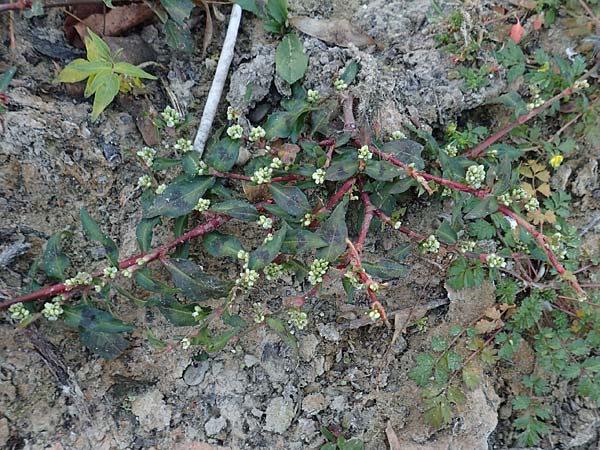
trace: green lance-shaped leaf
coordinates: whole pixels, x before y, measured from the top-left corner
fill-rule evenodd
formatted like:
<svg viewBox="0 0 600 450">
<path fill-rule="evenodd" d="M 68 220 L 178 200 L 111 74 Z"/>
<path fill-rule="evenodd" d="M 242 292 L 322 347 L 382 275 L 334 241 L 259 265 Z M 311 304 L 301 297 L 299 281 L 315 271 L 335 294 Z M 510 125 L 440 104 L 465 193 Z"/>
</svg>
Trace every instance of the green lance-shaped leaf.
<svg viewBox="0 0 600 450">
<path fill-rule="evenodd" d="M 193 210 L 204 193 L 213 185 L 215 181 L 213 177 L 195 177 L 193 178 L 181 178 L 177 181 L 169 185 L 163 193 L 157 196 L 152 207 L 149 208 L 145 215 L 146 218 L 161 216 L 172 218 L 178 217 L 186 214 Z"/>
<path fill-rule="evenodd" d="M 276 72 L 280 77 L 290 84 L 292 84 L 303 77 L 308 67 L 308 56 L 304 53 L 302 43 L 294 33 L 290 33 L 283 38 L 276 51 Z"/>
<path fill-rule="evenodd" d="M 176 326 L 193 326 L 198 324 L 198 322 L 208 317 L 212 310 L 210 307 L 202 307 L 197 318 L 193 315 L 196 311 L 195 307 L 200 305 L 196 304 L 182 304 L 174 300 L 167 298 L 161 300 L 161 302 L 156 306 L 169 322 Z"/>
<path fill-rule="evenodd" d="M 213 298 L 219 298 L 227 296 L 232 284 L 226 283 L 215 277 L 204 273 L 200 267 L 191 261 L 183 259 L 170 259 L 162 262 L 171 274 L 174 284 L 189 298 L 196 301 L 204 301 Z"/>
<path fill-rule="evenodd" d="M 340 78 L 342 80 L 348 85 L 352 83 L 354 80 L 357 74 L 359 69 L 359 65 L 357 61 L 356 60 L 352 60 L 348 66 L 344 71 Z"/>
<path fill-rule="evenodd" d="M 363 267 L 368 274 L 372 276 L 377 277 L 383 280 L 388 280 L 405 276 L 409 270 L 407 266 L 386 258 L 382 258 L 376 263 L 372 263 L 365 261 L 362 262 Z"/>
<path fill-rule="evenodd" d="M 153 234 L 154 227 L 161 222 L 160 217 L 153 217 L 155 218 L 143 219 L 137 224 L 136 230 L 136 236 L 137 242 L 139 247 L 142 252 L 147 252 L 151 250 L 151 245 Z"/>
<path fill-rule="evenodd" d="M 284 321 L 280 319 L 270 317 L 266 319 L 267 326 L 273 330 L 281 339 L 291 347 L 295 355 L 299 354 L 298 353 L 298 345 L 295 336 L 290 333 L 286 326 Z"/>
<path fill-rule="evenodd" d="M 316 233 L 305 229 L 289 229 L 283 242 L 281 249 L 282 253 L 292 254 L 301 253 L 314 249 L 321 248 L 327 246 L 327 242 L 324 241 L 323 238 Z"/>
<path fill-rule="evenodd" d="M 116 358 L 124 352 L 129 346 L 129 341 L 119 334 L 85 330 L 80 334 L 80 338 L 83 343 L 91 352 L 100 356 L 103 358 L 111 360 Z"/>
<path fill-rule="evenodd" d="M 456 243 L 458 239 L 458 236 L 456 232 L 446 220 L 441 225 L 436 231 L 436 236 L 442 241 L 447 244 L 451 245 Z"/>
<path fill-rule="evenodd" d="M 144 289 L 154 293 L 169 296 L 180 292 L 179 288 L 174 288 L 154 278 L 151 272 L 148 268 L 145 267 L 141 269 L 136 271 L 134 277 L 138 285 Z"/>
<path fill-rule="evenodd" d="M 104 234 L 98 225 L 85 209 L 86 208 L 80 208 L 80 216 L 84 232 L 89 239 L 99 242 L 104 248 L 108 258 L 113 266 L 117 266 L 119 253 L 116 245 L 112 239 L 108 235 Z"/>
<path fill-rule="evenodd" d="M 358 159 L 356 153 L 353 153 L 353 157 L 346 157 L 334 160 L 330 166 L 327 170 L 325 175 L 325 179 L 329 181 L 344 181 L 348 179 L 356 174 L 358 170 Z"/>
<path fill-rule="evenodd" d="M 266 4 L 266 11 L 271 18 L 281 25 L 285 25 L 287 20 L 288 14 L 288 4 L 287 0 L 268 0 Z"/>
<path fill-rule="evenodd" d="M 421 156 L 423 146 L 420 144 L 411 140 L 405 139 L 401 139 L 388 142 L 383 146 L 382 151 L 386 153 L 390 154 L 400 161 L 406 164 L 414 164 L 416 169 L 422 169 L 426 166 Z"/>
<path fill-rule="evenodd" d="M 128 76 L 146 79 L 150 79 L 154 80 L 157 79 L 155 76 L 148 73 L 138 67 L 128 63 L 124 62 L 117 62 L 114 66 L 114 71 Z"/>
<path fill-rule="evenodd" d="M 194 3 L 189 0 L 160 0 L 161 4 L 165 9 L 168 13 L 171 18 L 180 26 L 184 25 L 185 20 L 189 18 L 191 12 L 194 7 Z"/>
<path fill-rule="evenodd" d="M 118 319 L 114 318 L 110 313 L 88 305 L 81 305 L 72 306 L 63 306 L 64 313 L 63 315 L 65 323 L 69 326 L 76 327 L 80 327 L 90 331 L 106 333 L 120 333 L 132 331 L 135 327 L 131 324 L 127 324 Z"/>
<path fill-rule="evenodd" d="M 317 250 L 316 257 L 325 259 L 328 261 L 333 261 L 345 252 L 347 244 L 345 242 L 348 236 L 348 232 L 345 218 L 346 214 L 347 200 L 345 200 L 336 207 L 331 215 L 321 226 L 318 231 L 319 234 L 328 245 Z"/>
<path fill-rule="evenodd" d="M 210 209 L 211 211 L 228 215 L 236 219 L 247 221 L 254 221 L 258 219 L 259 215 L 255 207 L 249 203 L 241 200 L 232 199 L 213 205 Z"/>
<path fill-rule="evenodd" d="M 235 164 L 238 158 L 240 146 L 240 140 L 234 140 L 228 137 L 224 137 L 212 145 L 209 145 L 204 154 L 204 161 L 210 166 L 222 172 L 227 172 L 231 170 Z"/>
<path fill-rule="evenodd" d="M 209 254 L 215 257 L 230 257 L 237 258 L 238 251 L 243 250 L 242 244 L 234 237 L 229 235 L 225 235 L 218 232 L 213 232 L 203 235 L 203 246 Z"/>
<path fill-rule="evenodd" d="M 249 263 L 249 268 L 253 270 L 257 270 L 261 269 L 275 259 L 279 253 L 284 239 L 288 229 L 287 225 L 283 224 L 282 228 L 273 235 L 272 239 L 264 243 L 250 254 Z"/>
<path fill-rule="evenodd" d="M 310 205 L 306 196 L 298 187 L 292 186 L 287 187 L 277 183 L 272 183 L 269 189 L 277 205 L 290 214 L 295 216 L 307 213 L 311 211 Z"/>
<path fill-rule="evenodd" d="M 97 88 L 95 91 L 92 113 L 92 120 L 95 121 L 101 113 L 114 99 L 119 91 L 120 85 L 120 77 L 116 74 L 113 73 L 108 76 L 103 81 Z"/>
<path fill-rule="evenodd" d="M 41 262 L 40 266 L 49 277 L 62 281 L 65 279 L 64 272 L 70 265 L 70 259 L 62 252 L 61 242 L 62 238 L 71 235 L 63 230 L 51 236 L 47 243 Z"/>
<path fill-rule="evenodd" d="M 372 178 L 379 181 L 389 181 L 400 176 L 404 175 L 404 170 L 388 162 L 384 161 L 373 160 L 369 160 L 366 164 L 365 172 Z"/>
</svg>

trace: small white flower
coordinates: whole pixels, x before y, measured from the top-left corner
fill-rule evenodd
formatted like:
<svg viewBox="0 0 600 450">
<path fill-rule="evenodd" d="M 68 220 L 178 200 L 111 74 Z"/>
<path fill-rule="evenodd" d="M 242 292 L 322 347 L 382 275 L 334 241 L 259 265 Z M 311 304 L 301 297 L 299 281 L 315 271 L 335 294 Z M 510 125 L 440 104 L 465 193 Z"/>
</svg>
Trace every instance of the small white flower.
<svg viewBox="0 0 600 450">
<path fill-rule="evenodd" d="M 273 219 L 264 215 L 261 215 L 257 221 L 258 225 L 265 229 L 271 229 L 273 225 Z"/>
<path fill-rule="evenodd" d="M 177 111 L 168 105 L 161 114 L 161 116 L 166 123 L 167 127 L 172 128 L 181 123 L 182 119 L 181 115 Z"/>
<path fill-rule="evenodd" d="M 200 314 L 203 312 L 201 307 L 196 305 L 194 308 L 194 312 L 192 312 L 192 317 L 197 320 L 200 320 L 201 318 Z"/>
<path fill-rule="evenodd" d="M 512 203 L 511 193 L 505 193 L 505 194 L 499 195 L 497 198 L 498 202 L 503 205 L 506 206 L 510 206 Z"/>
<path fill-rule="evenodd" d="M 406 134 L 399 130 L 395 130 L 391 135 L 391 139 L 394 140 L 406 139 Z"/>
<path fill-rule="evenodd" d="M 237 258 L 240 260 L 247 261 L 249 260 L 249 252 L 248 252 L 244 250 L 239 250 L 237 254 Z"/>
<path fill-rule="evenodd" d="M 315 103 L 319 101 L 320 97 L 319 92 L 316 90 L 309 89 L 307 93 L 307 96 L 308 102 L 313 103 Z"/>
<path fill-rule="evenodd" d="M 158 195 L 162 194 L 165 190 L 166 190 L 167 186 L 166 184 L 161 184 L 156 188 L 155 193 Z"/>
<path fill-rule="evenodd" d="M 139 258 L 136 260 L 136 264 L 140 266 L 146 265 L 145 264 L 149 261 L 148 257 L 144 256 L 145 257 Z"/>
<path fill-rule="evenodd" d="M 227 110 L 227 119 L 231 121 L 233 120 L 237 120 L 241 116 L 241 112 L 237 110 L 231 106 L 229 106 Z"/>
<path fill-rule="evenodd" d="M 471 165 L 467 170 L 465 178 L 467 185 L 475 189 L 479 189 L 484 181 L 486 176 L 485 169 L 483 165 Z"/>
<path fill-rule="evenodd" d="M 315 184 L 320 185 L 324 183 L 325 179 L 326 172 L 323 168 L 318 168 L 312 175 L 312 179 L 314 180 Z"/>
<path fill-rule="evenodd" d="M 341 79 L 337 79 L 334 83 L 334 86 L 336 90 L 341 91 L 347 89 L 348 86 L 346 82 L 343 82 L 345 81 Z"/>
<path fill-rule="evenodd" d="M 241 139 L 243 135 L 243 127 L 238 124 L 234 124 L 227 129 L 227 134 L 231 139 L 236 140 Z"/>
<path fill-rule="evenodd" d="M 86 272 L 78 272 L 76 276 L 72 278 L 68 279 L 64 282 L 67 291 L 68 291 L 77 286 L 89 285 L 93 282 L 92 278 L 90 274 Z"/>
<path fill-rule="evenodd" d="M 589 84 L 587 80 L 587 79 L 583 80 L 577 80 L 573 85 L 573 89 L 575 90 L 579 90 L 587 88 L 589 88 Z"/>
<path fill-rule="evenodd" d="M 8 310 L 10 314 L 11 318 L 21 321 L 25 320 L 26 318 L 30 316 L 30 313 L 23 304 L 24 303 L 16 303 L 12 305 L 11 305 Z"/>
<path fill-rule="evenodd" d="M 472 241 L 460 241 L 457 245 L 457 247 L 462 253 L 471 252 L 475 249 L 476 243 Z"/>
<path fill-rule="evenodd" d="M 42 311 L 43 316 L 47 319 L 51 321 L 56 321 L 59 317 L 64 311 L 59 301 L 55 301 L 51 302 L 46 302 Z"/>
<path fill-rule="evenodd" d="M 377 292 L 378 291 L 380 286 L 379 285 L 378 283 L 371 281 L 367 286 L 369 290 L 373 292 Z"/>
<path fill-rule="evenodd" d="M 447 156 L 453 157 L 457 156 L 458 152 L 458 149 L 455 143 L 453 142 L 448 144 L 444 147 L 444 151 L 449 155 Z"/>
<path fill-rule="evenodd" d="M 504 268 L 506 267 L 506 263 L 505 258 L 504 258 L 493 253 L 486 255 L 486 262 L 489 268 Z"/>
<path fill-rule="evenodd" d="M 113 266 L 110 266 L 103 269 L 103 276 L 109 279 L 114 279 L 116 276 L 118 272 L 118 268 Z"/>
<path fill-rule="evenodd" d="M 524 207 L 526 211 L 533 211 L 538 209 L 539 207 L 539 202 L 535 197 L 531 197 L 524 205 Z"/>
<path fill-rule="evenodd" d="M 293 310 L 288 311 L 289 320 L 288 321 L 289 324 L 295 326 L 298 330 L 302 330 L 308 325 L 308 320 L 307 313 L 300 311 L 296 309 L 291 309 Z"/>
<path fill-rule="evenodd" d="M 187 350 L 191 345 L 191 343 L 190 339 L 186 338 L 183 338 L 180 342 L 181 346 L 183 350 Z"/>
<path fill-rule="evenodd" d="M 531 199 L 532 196 L 526 191 L 520 187 L 513 189 L 511 194 L 514 199 L 518 201 L 523 200 L 527 200 Z"/>
<path fill-rule="evenodd" d="M 157 151 L 152 148 L 148 147 L 143 147 L 142 149 L 137 152 L 137 156 L 149 167 L 153 165 L 155 154 L 156 156 L 156 152 Z"/>
<path fill-rule="evenodd" d="M 380 319 L 381 316 L 379 311 L 375 308 L 373 308 L 368 314 L 370 319 L 374 322 L 375 322 Z"/>
<path fill-rule="evenodd" d="M 249 138 L 248 138 L 250 142 L 256 142 L 265 137 L 266 133 L 266 131 L 261 127 L 262 126 L 252 127 L 249 134 Z"/>
<path fill-rule="evenodd" d="M 177 141 L 174 145 L 174 149 L 183 153 L 186 153 L 192 150 L 193 150 L 193 145 L 191 140 L 183 138 L 181 138 L 177 140 Z"/>
<path fill-rule="evenodd" d="M 273 236 L 274 237 L 272 233 L 268 233 L 264 240 L 263 239 L 263 244 L 265 244 L 273 240 Z"/>
<path fill-rule="evenodd" d="M 149 175 L 144 175 L 138 178 L 138 187 L 141 188 L 150 188 L 152 185 L 152 177 Z"/>
<path fill-rule="evenodd" d="M 211 202 L 209 199 L 200 198 L 197 203 L 193 210 L 195 210 L 199 212 L 203 212 L 208 210 L 210 206 Z"/>
<path fill-rule="evenodd" d="M 274 263 L 273 263 L 266 265 L 263 270 L 266 279 L 270 281 L 272 281 L 276 280 L 281 277 L 284 271 L 282 266 L 278 264 Z"/>
<path fill-rule="evenodd" d="M 308 226 L 313 222 L 315 218 L 314 215 L 310 214 L 311 213 L 306 213 L 304 216 L 302 224 L 304 225 L 302 226 Z"/>
<path fill-rule="evenodd" d="M 265 184 L 270 182 L 272 177 L 273 171 L 274 170 L 270 167 L 264 167 L 256 170 L 252 176 L 251 179 L 254 183 L 259 184 Z"/>
<path fill-rule="evenodd" d="M 255 323 L 261 323 L 265 321 L 265 315 L 264 310 L 261 303 L 257 302 L 254 302 L 252 306 L 253 319 Z"/>
<path fill-rule="evenodd" d="M 324 259 L 315 259 L 311 265 L 308 277 L 308 279 L 311 285 L 315 285 L 323 281 L 323 277 L 327 271 L 329 267 L 329 262 Z"/>
<path fill-rule="evenodd" d="M 126 278 L 131 278 L 133 274 L 132 270 L 129 269 L 125 269 L 121 271 L 121 275 Z"/>
<path fill-rule="evenodd" d="M 236 283 L 246 289 L 251 289 L 259 278 L 259 274 L 257 271 L 247 268 L 242 272 L 241 272 L 239 277 L 236 281 Z"/>
<path fill-rule="evenodd" d="M 354 288 L 358 289 L 362 289 L 364 286 L 359 277 L 354 271 L 349 270 L 344 273 L 344 277 L 349 281 Z"/>
<path fill-rule="evenodd" d="M 358 149 L 358 158 L 364 160 L 368 160 L 372 159 L 373 155 L 371 151 L 370 152 L 369 147 L 368 145 L 364 145 Z"/>
<path fill-rule="evenodd" d="M 425 252 L 434 253 L 438 253 L 438 252 L 440 248 L 440 244 L 436 237 L 434 235 L 430 235 L 428 238 L 421 242 L 421 247 Z"/>
<path fill-rule="evenodd" d="M 207 164 L 203 161 L 199 161 L 197 173 L 201 176 L 206 175 L 209 173 L 209 168 Z"/>
<path fill-rule="evenodd" d="M 397 230 L 402 226 L 401 220 L 400 222 L 399 220 L 397 221 L 393 224 L 393 228 Z"/>
<path fill-rule="evenodd" d="M 270 168 L 275 169 L 281 169 L 283 165 L 283 162 L 278 157 L 274 157 L 270 165 Z"/>
</svg>

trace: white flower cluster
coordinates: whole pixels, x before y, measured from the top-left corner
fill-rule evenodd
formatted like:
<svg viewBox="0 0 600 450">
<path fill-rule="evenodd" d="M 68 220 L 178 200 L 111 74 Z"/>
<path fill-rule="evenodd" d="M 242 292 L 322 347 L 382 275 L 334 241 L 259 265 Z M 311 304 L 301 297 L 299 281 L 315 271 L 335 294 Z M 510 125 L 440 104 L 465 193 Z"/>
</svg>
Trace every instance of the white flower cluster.
<svg viewBox="0 0 600 450">
<path fill-rule="evenodd" d="M 187 153 L 192 150 L 193 150 L 193 144 L 191 140 L 184 138 L 179 138 L 174 145 L 174 149 L 183 153 Z"/>
<path fill-rule="evenodd" d="M 237 110 L 231 106 L 229 106 L 227 110 L 227 119 L 231 121 L 236 120 L 238 120 L 241 115 L 241 111 Z"/>
<path fill-rule="evenodd" d="M 208 175 L 209 171 L 209 168 L 207 164 L 203 161 L 199 161 L 198 165 L 197 174 L 201 176 L 206 175 Z"/>
<path fill-rule="evenodd" d="M 525 210 L 528 211 L 533 211 L 538 209 L 539 207 L 539 202 L 535 197 L 531 197 L 524 205 Z"/>
<path fill-rule="evenodd" d="M 558 259 L 563 259 L 566 257 L 567 251 L 563 244 L 563 236 L 560 232 L 556 232 L 549 238 L 548 243 L 549 248 L 554 252 Z"/>
<path fill-rule="evenodd" d="M 237 258 L 240 260 L 242 260 L 245 262 L 244 267 L 245 268 L 247 267 L 247 263 L 249 259 L 249 252 L 246 251 L 242 249 L 243 250 L 239 250 L 237 254 Z"/>
<path fill-rule="evenodd" d="M 368 284 L 367 287 L 370 291 L 375 292 L 376 292 L 379 290 L 380 286 L 379 284 L 371 280 Z"/>
<path fill-rule="evenodd" d="M 16 320 L 22 321 L 29 317 L 30 315 L 30 311 L 22 304 L 24 303 L 16 303 L 12 305 L 11 305 L 8 310 L 10 314 L 11 318 L 15 319 Z"/>
<path fill-rule="evenodd" d="M 307 227 L 308 226 L 315 220 L 315 216 L 313 214 L 307 213 L 304 216 L 302 223 L 302 225 Z"/>
<path fill-rule="evenodd" d="M 312 179 L 314 180 L 315 184 L 319 185 L 324 184 L 326 171 L 324 169 L 320 168 L 319 167 L 312 175 Z"/>
<path fill-rule="evenodd" d="M 203 312 L 201 307 L 196 305 L 194 308 L 194 312 L 192 312 L 192 317 L 196 320 L 198 321 L 201 320 L 201 316 L 202 312 Z"/>
<path fill-rule="evenodd" d="M 263 244 L 267 244 L 265 243 L 272 241 L 274 237 L 272 233 L 268 233 L 266 237 L 264 238 L 263 243 Z"/>
<path fill-rule="evenodd" d="M 402 226 L 402 222 L 399 220 L 398 220 L 394 222 L 393 227 L 396 231 L 397 230 Z"/>
<path fill-rule="evenodd" d="M 270 168 L 275 169 L 275 170 L 280 169 L 283 167 L 283 163 L 280 158 L 276 157 L 275 156 L 270 164 Z"/>
<path fill-rule="evenodd" d="M 187 350 L 191 345 L 191 342 L 189 338 L 184 338 L 180 341 L 181 347 L 183 350 Z"/>
<path fill-rule="evenodd" d="M 477 244 L 473 241 L 459 241 L 457 245 L 458 250 L 463 253 L 470 252 L 471 252 L 475 249 L 476 245 Z"/>
<path fill-rule="evenodd" d="M 256 142 L 265 137 L 266 135 L 266 131 L 260 126 L 256 126 L 258 127 L 252 127 L 250 131 L 249 138 L 248 138 L 250 142 Z"/>
<path fill-rule="evenodd" d="M 165 189 L 166 191 L 167 185 L 163 183 L 156 187 L 155 194 L 159 195 L 163 193 L 164 193 Z"/>
<path fill-rule="evenodd" d="M 106 282 L 103 280 L 99 279 L 94 281 L 94 291 L 98 293 L 101 293 L 104 287 L 106 286 Z"/>
<path fill-rule="evenodd" d="M 157 151 L 152 148 L 146 146 L 137 152 L 137 156 L 149 167 L 152 167 L 156 153 L 156 152 Z"/>
<path fill-rule="evenodd" d="M 497 199 L 499 203 L 505 206 L 509 206 L 513 203 L 512 202 L 511 194 L 508 192 L 498 196 Z"/>
<path fill-rule="evenodd" d="M 347 89 L 348 85 L 347 84 L 344 80 L 340 79 L 336 79 L 334 83 L 334 86 L 336 90 L 341 91 Z"/>
<path fill-rule="evenodd" d="M 264 215 L 260 215 L 258 221 L 257 219 L 257 224 L 263 228 L 266 229 L 271 229 L 273 225 L 273 219 Z"/>
<path fill-rule="evenodd" d="M 375 322 L 380 319 L 381 315 L 378 309 L 374 307 L 368 313 L 370 319 L 374 322 Z"/>
<path fill-rule="evenodd" d="M 483 165 L 471 165 L 467 170 L 465 178 L 467 185 L 475 189 L 479 189 L 482 185 L 485 179 L 486 174 L 485 169 Z"/>
<path fill-rule="evenodd" d="M 577 80 L 573 85 L 573 89 L 575 90 L 579 90 L 587 88 L 589 88 L 589 84 L 586 78 L 583 80 Z"/>
<path fill-rule="evenodd" d="M 59 317 L 64 311 L 61 304 L 62 297 L 59 296 L 54 298 L 52 302 L 46 302 L 42 311 L 42 315 L 47 319 L 51 321 L 56 321 Z"/>
<path fill-rule="evenodd" d="M 354 288 L 358 289 L 362 289 L 364 286 L 359 277 L 354 271 L 349 270 L 344 273 L 344 277 L 349 281 Z"/>
<path fill-rule="evenodd" d="M 263 271 L 267 280 L 272 281 L 279 279 L 283 274 L 284 273 L 283 266 L 279 264 L 273 263 L 271 263 L 264 267 Z"/>
<path fill-rule="evenodd" d="M 308 318 L 307 313 L 295 309 L 288 311 L 289 318 L 288 323 L 293 326 L 299 330 L 303 330 L 308 324 Z M 293 335 L 293 330 L 291 332 Z"/>
<path fill-rule="evenodd" d="M 139 266 L 143 266 L 149 262 L 150 261 L 150 257 L 149 256 L 146 256 L 139 258 L 136 260 L 136 264 Z"/>
<path fill-rule="evenodd" d="M 64 282 L 67 292 L 77 286 L 88 285 L 92 283 L 92 278 L 90 274 L 86 272 L 78 272 L 76 276 L 72 278 L 68 279 Z"/>
<path fill-rule="evenodd" d="M 394 140 L 406 139 L 407 138 L 404 132 L 403 132 L 399 130 L 395 130 L 391 135 L 391 139 Z"/>
<path fill-rule="evenodd" d="M 131 269 L 126 268 L 121 271 L 121 275 L 125 278 L 132 278 L 133 272 Z"/>
<path fill-rule="evenodd" d="M 273 174 L 273 167 L 263 167 L 256 170 L 253 174 L 251 178 L 252 181 L 257 184 L 265 184 L 270 182 Z"/>
<path fill-rule="evenodd" d="M 438 253 L 440 248 L 440 244 L 436 237 L 434 235 L 430 235 L 428 238 L 423 241 L 422 241 L 420 245 L 423 251 L 431 253 Z"/>
<path fill-rule="evenodd" d="M 319 101 L 320 97 L 319 92 L 316 90 L 309 89 L 307 93 L 307 98 L 308 102 L 313 103 L 315 103 Z"/>
<path fill-rule="evenodd" d="M 252 311 L 253 319 L 255 323 L 261 323 L 265 321 L 265 313 L 261 303 L 257 302 L 254 302 L 252 306 Z"/>
<path fill-rule="evenodd" d="M 521 200 L 525 200 L 527 201 L 533 197 L 526 191 L 522 188 L 521 187 L 517 187 L 512 190 L 512 196 L 515 200 L 519 201 Z"/>
<path fill-rule="evenodd" d="M 167 106 L 161 114 L 162 117 L 168 128 L 172 128 L 181 123 L 182 119 L 181 115 L 176 110 L 169 106 Z"/>
<path fill-rule="evenodd" d="M 153 183 L 152 177 L 149 175 L 144 175 L 138 178 L 138 187 L 141 188 L 150 188 L 152 185 L 152 181 Z"/>
<path fill-rule="evenodd" d="M 364 145 L 358 149 L 358 159 L 367 160 L 368 160 L 372 159 L 373 155 L 371 151 L 370 152 L 369 147 L 368 145 Z"/>
<path fill-rule="evenodd" d="M 444 147 L 444 151 L 449 155 L 447 156 L 453 157 L 457 156 L 458 152 L 458 149 L 455 143 L 453 142 L 448 144 Z"/>
<path fill-rule="evenodd" d="M 209 199 L 200 198 L 197 203 L 193 210 L 195 210 L 199 212 L 203 212 L 208 210 L 210 206 L 211 202 Z"/>
<path fill-rule="evenodd" d="M 315 285 L 323 281 L 323 277 L 327 271 L 329 267 L 329 262 L 324 259 L 315 259 L 311 265 L 308 277 L 308 279 L 311 285 Z"/>
<path fill-rule="evenodd" d="M 242 126 L 238 124 L 235 124 L 230 126 L 227 130 L 227 134 L 231 139 L 236 140 L 241 139 L 243 135 L 243 131 L 244 131 Z"/>
<path fill-rule="evenodd" d="M 493 253 L 491 253 L 486 256 L 486 262 L 489 268 L 504 268 L 506 267 L 506 263 L 505 258 L 504 258 Z"/>
<path fill-rule="evenodd" d="M 259 278 L 259 274 L 257 271 L 247 268 L 245 268 L 243 272 L 241 272 L 239 277 L 236 281 L 236 284 L 239 285 L 245 289 L 249 289 L 253 287 Z"/>
<path fill-rule="evenodd" d="M 104 277 L 110 279 L 114 279 L 116 276 L 118 272 L 118 268 L 114 266 L 110 266 L 103 269 L 103 273 Z"/>
</svg>

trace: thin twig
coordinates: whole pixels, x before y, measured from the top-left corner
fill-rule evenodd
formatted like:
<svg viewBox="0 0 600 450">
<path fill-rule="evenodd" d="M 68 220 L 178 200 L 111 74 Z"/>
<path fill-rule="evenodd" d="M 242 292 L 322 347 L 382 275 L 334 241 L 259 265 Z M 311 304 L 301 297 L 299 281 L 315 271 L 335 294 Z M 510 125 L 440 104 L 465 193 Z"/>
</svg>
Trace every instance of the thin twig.
<svg viewBox="0 0 600 450">
<path fill-rule="evenodd" d="M 233 56 L 240 22 L 242 15 L 242 9 L 238 4 L 234 4 L 232 10 L 226 36 L 212 84 L 208 94 L 198 130 L 194 142 L 194 148 L 201 156 L 204 150 L 216 113 L 227 77 Z"/>
</svg>

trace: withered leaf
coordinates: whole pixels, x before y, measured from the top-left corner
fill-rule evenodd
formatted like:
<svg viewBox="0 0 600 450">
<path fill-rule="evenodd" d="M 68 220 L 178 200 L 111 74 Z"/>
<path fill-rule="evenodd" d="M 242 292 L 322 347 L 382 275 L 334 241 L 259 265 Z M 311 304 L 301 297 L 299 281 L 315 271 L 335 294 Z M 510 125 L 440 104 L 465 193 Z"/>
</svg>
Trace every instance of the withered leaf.
<svg viewBox="0 0 600 450">
<path fill-rule="evenodd" d="M 372 38 L 344 19 L 334 19 L 330 20 L 309 18 L 305 16 L 297 16 L 289 19 L 289 23 L 296 28 L 306 34 L 324 41 L 328 43 L 343 47 L 348 47 L 352 44 L 359 48 L 364 48 L 371 45 L 377 44 Z"/>
</svg>

